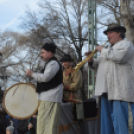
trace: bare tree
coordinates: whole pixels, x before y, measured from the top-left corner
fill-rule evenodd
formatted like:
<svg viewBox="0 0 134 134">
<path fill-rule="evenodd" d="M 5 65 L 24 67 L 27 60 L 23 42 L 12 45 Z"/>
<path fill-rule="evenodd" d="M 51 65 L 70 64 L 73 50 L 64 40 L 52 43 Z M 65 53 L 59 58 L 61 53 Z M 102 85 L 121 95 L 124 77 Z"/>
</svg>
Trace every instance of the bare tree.
<svg viewBox="0 0 134 134">
<path fill-rule="evenodd" d="M 55 43 L 56 44 L 58 43 L 61 47 L 64 52 L 63 46 L 64 48 L 65 46 L 70 50 L 67 52 L 73 51 L 73 53 L 77 59 L 77 61 L 81 61 L 82 59 L 82 49 L 85 44 L 87 44 L 88 32 L 88 5 L 88 0 L 58 0 L 51 2 L 50 3 L 48 0 L 44 0 L 39 3 L 40 10 L 37 14 L 31 11 L 27 11 L 26 18 L 22 25 L 32 37 L 33 38 L 35 39 L 34 44 L 35 45 L 39 46 L 46 41 L 50 41 Z"/>
<path fill-rule="evenodd" d="M 30 68 L 36 71 L 40 70 L 41 67 L 42 69 L 43 64 L 41 63 L 43 63 L 39 57 L 39 50 L 36 48 L 35 50 L 35 46 L 31 45 L 31 42 L 29 42 L 28 37 L 25 35 L 19 34 L 15 32 L 8 31 L 4 31 L 6 32 L 0 33 L 0 43 L 1 41 L 0 47 L 2 55 L 0 66 L 0 74 L 2 79 L 4 77 L 2 76 L 8 77 L 8 81 L 6 86 L 5 86 L 6 88 L 17 82 L 28 82 L 32 81 L 33 83 L 33 80 L 25 76 L 25 72 L 27 68 Z M 6 85 L 6 82 L 5 83 Z"/>
<path fill-rule="evenodd" d="M 134 0 L 98 0 L 99 7 L 101 4 L 102 8 L 101 11 L 102 11 L 98 19 L 98 22 L 103 25 L 108 25 L 109 23 L 116 22 L 120 24 L 125 26 L 127 30 L 126 34 L 126 38 L 130 40 L 134 43 L 134 36 L 133 38 L 134 30 L 134 10 L 133 8 L 134 4 Z"/>
</svg>

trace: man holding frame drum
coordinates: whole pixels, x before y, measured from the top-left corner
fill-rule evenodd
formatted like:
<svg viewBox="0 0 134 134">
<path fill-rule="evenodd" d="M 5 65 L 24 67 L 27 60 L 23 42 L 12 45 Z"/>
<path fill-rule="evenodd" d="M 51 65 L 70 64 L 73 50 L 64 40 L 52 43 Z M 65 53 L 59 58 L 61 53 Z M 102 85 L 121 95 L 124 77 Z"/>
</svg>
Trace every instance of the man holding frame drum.
<svg viewBox="0 0 134 134">
<path fill-rule="evenodd" d="M 45 43 L 41 50 L 41 54 L 40 55 L 43 60 L 44 60 L 45 64 L 44 68 L 42 69 L 40 73 L 36 73 L 31 70 L 30 69 L 26 70 L 26 75 L 34 78 L 37 82 L 37 87 L 36 91 L 38 94 L 39 105 L 38 109 L 37 124 L 37 134 L 58 134 L 58 119 L 60 107 L 60 103 L 62 102 L 63 92 L 63 80 L 62 67 L 55 56 L 54 57 L 56 50 L 56 45 L 55 45 L 52 43 Z"/>
</svg>

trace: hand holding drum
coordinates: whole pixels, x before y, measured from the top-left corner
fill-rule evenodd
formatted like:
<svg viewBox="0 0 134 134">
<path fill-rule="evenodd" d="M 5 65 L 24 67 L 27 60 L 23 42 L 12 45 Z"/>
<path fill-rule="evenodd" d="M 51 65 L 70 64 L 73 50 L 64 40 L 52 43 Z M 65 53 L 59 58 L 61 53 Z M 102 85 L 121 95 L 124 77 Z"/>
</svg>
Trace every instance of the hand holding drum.
<svg viewBox="0 0 134 134">
<path fill-rule="evenodd" d="M 32 77 L 33 71 L 31 69 L 27 69 L 26 72 L 26 76 L 28 76 Z"/>
</svg>

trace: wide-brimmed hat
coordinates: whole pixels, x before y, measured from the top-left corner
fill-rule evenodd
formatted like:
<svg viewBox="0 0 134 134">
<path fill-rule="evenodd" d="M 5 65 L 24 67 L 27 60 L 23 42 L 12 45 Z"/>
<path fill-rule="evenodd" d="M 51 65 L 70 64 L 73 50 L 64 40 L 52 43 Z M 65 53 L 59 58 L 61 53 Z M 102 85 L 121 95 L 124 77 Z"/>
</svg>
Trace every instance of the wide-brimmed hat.
<svg viewBox="0 0 134 134">
<path fill-rule="evenodd" d="M 65 54 L 60 61 L 62 62 L 67 61 L 73 61 L 73 60 L 70 55 L 66 54 Z"/>
<path fill-rule="evenodd" d="M 120 31 L 125 33 L 126 32 L 126 28 L 123 26 L 118 25 L 120 24 L 112 23 L 114 24 L 110 24 L 107 28 L 107 30 L 106 30 L 102 33 L 107 34 L 108 31 L 113 31 L 118 29 Z"/>
</svg>

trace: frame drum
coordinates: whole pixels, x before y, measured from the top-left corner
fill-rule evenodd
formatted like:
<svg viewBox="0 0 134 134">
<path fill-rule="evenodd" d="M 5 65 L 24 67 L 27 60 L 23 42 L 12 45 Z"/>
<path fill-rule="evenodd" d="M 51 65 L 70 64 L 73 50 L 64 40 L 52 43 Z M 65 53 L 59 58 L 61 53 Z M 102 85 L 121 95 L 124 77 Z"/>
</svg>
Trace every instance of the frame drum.
<svg viewBox="0 0 134 134">
<path fill-rule="evenodd" d="M 3 104 L 5 109 L 8 114 L 14 118 L 19 119 L 27 119 L 29 118 L 37 112 L 38 108 L 38 102 L 36 90 L 35 86 L 30 83 L 19 83 L 15 84 L 8 89 L 5 94 L 3 98 Z"/>
</svg>

